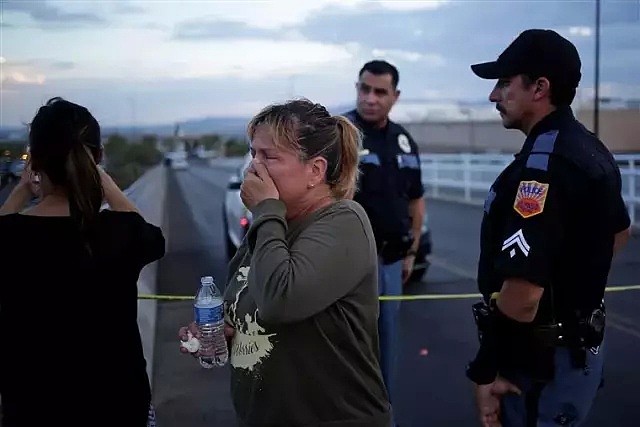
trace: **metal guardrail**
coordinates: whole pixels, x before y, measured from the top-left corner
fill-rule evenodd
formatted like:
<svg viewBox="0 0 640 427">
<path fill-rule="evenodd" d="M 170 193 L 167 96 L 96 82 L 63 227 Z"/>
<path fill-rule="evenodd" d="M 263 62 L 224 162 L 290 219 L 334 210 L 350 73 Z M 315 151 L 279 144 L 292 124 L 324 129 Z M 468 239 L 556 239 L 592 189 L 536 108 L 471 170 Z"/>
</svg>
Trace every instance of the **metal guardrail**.
<svg viewBox="0 0 640 427">
<path fill-rule="evenodd" d="M 499 174 L 513 159 L 513 155 L 503 154 L 473 154 L 462 153 L 458 154 L 421 154 L 422 176 L 429 197 L 462 201 L 476 204 L 482 204 L 490 187 Z M 640 226 L 640 154 L 614 155 L 620 167 L 622 178 L 622 193 L 630 215 L 632 223 L 636 227 Z"/>
<path fill-rule="evenodd" d="M 149 169 L 127 188 L 123 192 L 136 206 L 146 220 L 154 225 L 162 227 L 164 222 L 166 189 L 166 168 L 160 164 Z M 141 335 L 144 354 L 147 361 L 147 374 L 153 382 L 153 376 L 157 307 L 156 301 L 138 301 L 138 315 L 137 320 Z M 157 290 L 157 275 L 158 261 L 144 266 L 138 279 L 138 291 L 144 294 L 155 294 Z M 109 207 L 105 202 L 103 208 Z"/>
</svg>

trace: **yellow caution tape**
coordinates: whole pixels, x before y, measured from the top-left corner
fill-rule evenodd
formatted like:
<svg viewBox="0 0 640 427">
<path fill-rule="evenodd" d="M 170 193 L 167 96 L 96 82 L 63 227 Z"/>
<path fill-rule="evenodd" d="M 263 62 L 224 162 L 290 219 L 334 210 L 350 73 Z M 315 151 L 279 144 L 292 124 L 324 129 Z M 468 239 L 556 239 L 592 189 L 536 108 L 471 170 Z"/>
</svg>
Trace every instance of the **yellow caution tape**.
<svg viewBox="0 0 640 427">
<path fill-rule="evenodd" d="M 433 294 L 411 295 L 387 296 L 380 296 L 379 301 L 406 301 L 429 300 L 443 300 L 466 299 L 481 298 L 481 294 L 477 293 L 462 293 L 458 294 Z M 194 300 L 193 296 L 164 295 L 146 294 L 139 294 L 137 299 L 152 300 L 179 301 Z M 631 285 L 627 286 L 610 286 L 605 289 L 606 292 L 617 292 L 635 290 L 640 290 L 640 285 Z"/>
<path fill-rule="evenodd" d="M 631 285 L 627 286 L 613 286 L 605 288 L 606 293 L 607 292 L 616 292 L 632 290 L 640 290 L 640 285 Z"/>
<path fill-rule="evenodd" d="M 406 301 L 429 300 L 444 300 L 461 299 L 480 298 L 482 294 L 476 293 L 469 293 L 465 294 L 433 294 L 411 295 L 387 296 L 384 295 L 379 297 L 379 301 Z"/>
</svg>

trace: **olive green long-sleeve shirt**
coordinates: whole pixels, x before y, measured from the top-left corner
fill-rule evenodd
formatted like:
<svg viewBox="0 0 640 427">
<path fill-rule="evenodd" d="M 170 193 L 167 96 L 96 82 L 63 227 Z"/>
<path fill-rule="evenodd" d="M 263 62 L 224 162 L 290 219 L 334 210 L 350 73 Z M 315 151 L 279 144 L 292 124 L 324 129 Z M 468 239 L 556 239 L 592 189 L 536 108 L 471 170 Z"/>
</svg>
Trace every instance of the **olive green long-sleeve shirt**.
<svg viewBox="0 0 640 427">
<path fill-rule="evenodd" d="M 353 201 L 340 201 L 289 224 L 285 219 L 285 207 L 282 202 L 271 199 L 262 202 L 254 210 L 254 221 L 243 244 L 230 264 L 229 282 L 225 294 L 226 320 L 237 330 L 231 344 L 232 394 L 240 425 L 250 427 L 322 426 L 369 427 L 388 427 L 390 420 L 390 408 L 378 361 L 377 319 L 379 308 L 377 282 L 377 258 L 375 242 L 369 221 L 362 207 Z"/>
</svg>

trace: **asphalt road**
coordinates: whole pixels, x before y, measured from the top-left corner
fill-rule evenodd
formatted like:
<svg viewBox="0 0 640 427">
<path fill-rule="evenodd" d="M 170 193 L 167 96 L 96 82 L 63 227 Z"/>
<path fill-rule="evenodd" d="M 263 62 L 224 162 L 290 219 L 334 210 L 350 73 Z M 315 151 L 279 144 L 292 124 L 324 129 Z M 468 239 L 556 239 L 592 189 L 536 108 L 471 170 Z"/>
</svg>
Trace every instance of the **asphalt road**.
<svg viewBox="0 0 640 427">
<path fill-rule="evenodd" d="M 475 352 L 477 340 L 470 312 L 471 299 L 403 302 L 401 310 L 401 348 L 399 381 L 395 394 L 400 398 L 394 403 L 401 426 L 476 426 L 470 385 L 463 373 L 463 366 Z M 221 218 L 222 202 L 229 169 L 194 166 L 188 170 L 169 172 L 166 227 L 169 245 L 168 255 L 160 262 L 159 283 L 161 293 L 189 295 L 194 293 L 201 275 L 212 274 L 220 284 L 226 280 L 224 243 Z M 160 426 L 233 426 L 233 410 L 229 397 L 228 368 L 207 371 L 200 368 L 196 361 L 178 352 L 177 329 L 192 318 L 191 304 L 167 302 L 160 304 L 158 315 L 154 392 Z M 636 393 L 640 380 L 637 361 L 640 357 L 640 315 L 637 309 L 640 298 L 640 291 L 607 293 L 609 319 L 607 337 L 606 384 L 594 406 L 588 426 L 636 427 L 640 414 Z M 433 264 L 424 283 L 410 285 L 407 293 L 476 293 L 475 272 L 478 249 L 480 208 L 461 204 L 429 200 L 428 207 L 434 242 Z M 617 256 L 610 276 L 612 285 L 640 285 L 640 238 L 636 235 L 625 249 Z"/>
<path fill-rule="evenodd" d="M 201 276 L 212 275 L 216 284 L 224 286 L 226 275 L 226 260 L 222 224 L 222 203 L 228 173 L 204 168 L 192 168 L 185 171 L 169 171 L 164 229 L 168 242 L 168 252 L 158 265 L 158 292 L 162 294 L 183 295 L 194 295 L 199 285 Z M 179 352 L 177 332 L 180 326 L 187 325 L 193 318 L 193 308 L 191 302 L 162 302 L 158 304 L 153 387 L 159 427 L 182 426 L 234 426 L 235 417 L 229 394 L 229 367 L 209 370 L 202 369 L 196 360 Z M 206 180 L 198 176 L 198 172 L 206 172 L 210 179 Z"/>
</svg>

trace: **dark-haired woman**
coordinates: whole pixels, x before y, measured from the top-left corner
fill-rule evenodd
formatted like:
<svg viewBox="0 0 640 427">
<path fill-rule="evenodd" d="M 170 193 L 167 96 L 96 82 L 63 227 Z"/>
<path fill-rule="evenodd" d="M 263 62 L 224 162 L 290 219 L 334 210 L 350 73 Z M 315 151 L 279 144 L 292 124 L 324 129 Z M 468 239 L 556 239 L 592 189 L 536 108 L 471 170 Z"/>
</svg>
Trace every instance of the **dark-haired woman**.
<svg viewBox="0 0 640 427">
<path fill-rule="evenodd" d="M 0 246 L 0 261 L 3 267 L 0 282 L 0 395 L 2 399 L 2 423 L 4 427 L 46 425 L 83 426 L 146 426 L 149 415 L 151 393 L 137 320 L 137 281 L 141 268 L 164 256 L 165 244 L 162 231 L 145 220 L 108 175 L 98 166 L 102 153 L 99 123 L 85 107 L 55 97 L 38 110 L 29 128 L 30 164 L 0 211 L 0 235 L 10 243 Z M 40 203 L 25 209 L 33 195 L 32 178 L 36 173 L 39 179 Z M 104 200 L 111 206 L 109 210 L 100 210 Z"/>
</svg>

